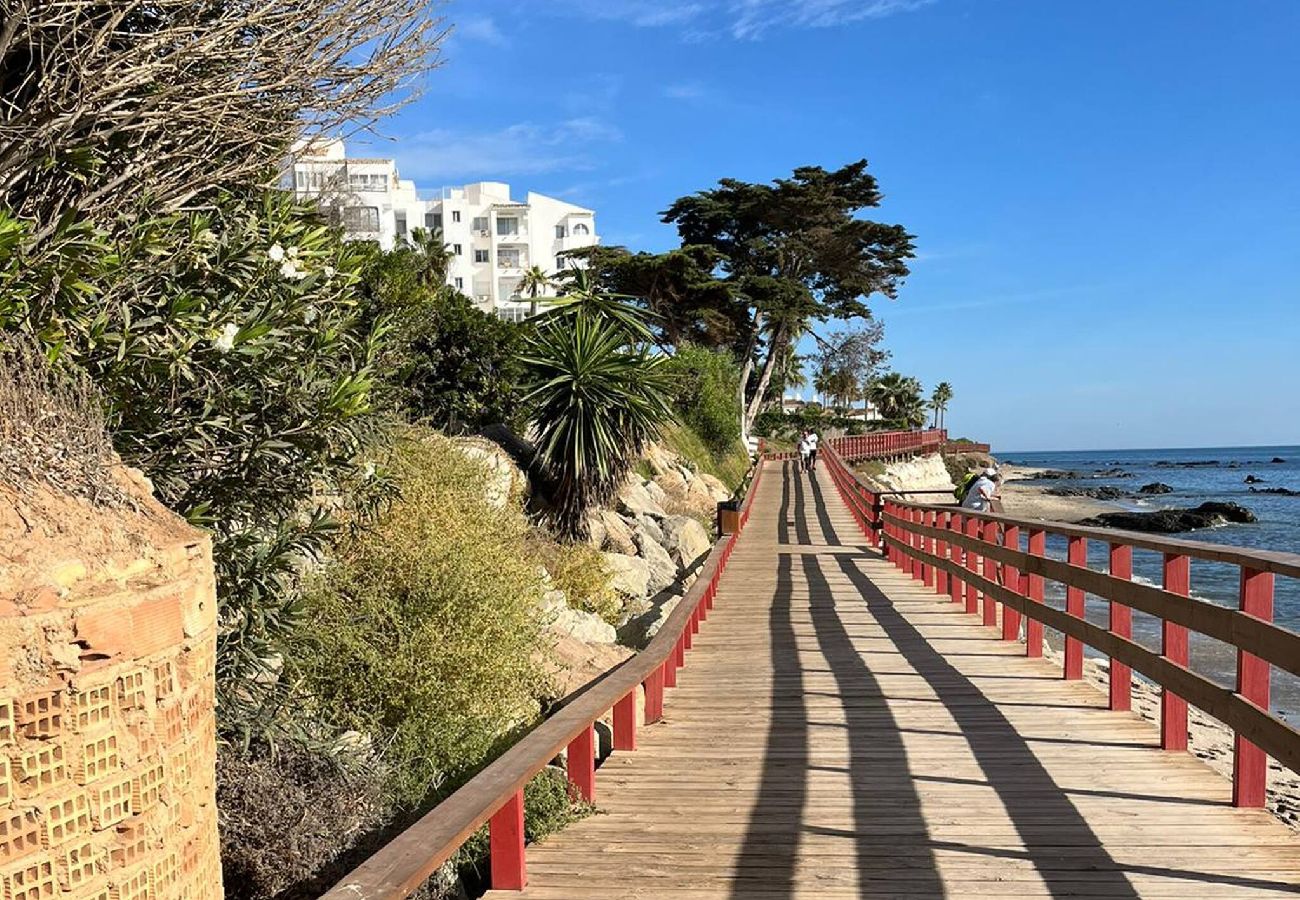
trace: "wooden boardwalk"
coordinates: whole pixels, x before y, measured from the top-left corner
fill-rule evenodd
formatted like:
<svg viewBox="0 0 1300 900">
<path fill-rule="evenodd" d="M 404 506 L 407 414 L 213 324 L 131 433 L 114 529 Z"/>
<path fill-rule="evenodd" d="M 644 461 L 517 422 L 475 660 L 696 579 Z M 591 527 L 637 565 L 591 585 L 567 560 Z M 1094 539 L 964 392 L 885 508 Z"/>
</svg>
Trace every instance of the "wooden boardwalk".
<svg viewBox="0 0 1300 900">
<path fill-rule="evenodd" d="M 1156 729 L 1133 714 L 1107 711 L 1105 696 L 1083 683 L 1061 681 L 1059 669 L 1024 653 L 870 551 L 825 472 L 812 479 L 770 462 L 753 515 L 722 580 L 717 602 L 667 700 L 665 722 L 641 730 L 637 752 L 615 754 L 599 769 L 597 814 L 528 849 L 529 887 L 522 893 L 493 892 L 490 898 L 639 898 L 919 898 L 923 897 L 1260 898 L 1300 895 L 1300 839 L 1265 812 L 1232 808 L 1229 782 L 1189 754 L 1160 752 Z"/>
</svg>

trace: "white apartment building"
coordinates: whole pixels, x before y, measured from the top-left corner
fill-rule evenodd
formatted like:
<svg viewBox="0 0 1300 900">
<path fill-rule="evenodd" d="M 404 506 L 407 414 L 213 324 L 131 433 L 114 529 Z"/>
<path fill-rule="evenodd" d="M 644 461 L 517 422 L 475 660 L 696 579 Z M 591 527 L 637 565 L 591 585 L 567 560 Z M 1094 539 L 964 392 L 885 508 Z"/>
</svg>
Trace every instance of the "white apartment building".
<svg viewBox="0 0 1300 900">
<path fill-rule="evenodd" d="M 300 145 L 285 168 L 282 185 L 301 198 L 313 198 L 336 213 L 349 239 L 377 241 L 385 250 L 406 239 L 413 228 L 439 229 L 452 256 L 447 282 L 472 298 L 481 309 L 515 321 L 527 316 L 531 300 L 519 294 L 524 271 L 535 265 L 551 276 L 562 267 L 557 254 L 599 243 L 592 210 L 529 191 L 523 202 L 511 200 L 509 184 L 486 181 L 424 194 L 411 181 L 400 178 L 394 159 L 347 158 L 342 140 Z M 553 286 L 538 296 L 555 296 Z"/>
</svg>

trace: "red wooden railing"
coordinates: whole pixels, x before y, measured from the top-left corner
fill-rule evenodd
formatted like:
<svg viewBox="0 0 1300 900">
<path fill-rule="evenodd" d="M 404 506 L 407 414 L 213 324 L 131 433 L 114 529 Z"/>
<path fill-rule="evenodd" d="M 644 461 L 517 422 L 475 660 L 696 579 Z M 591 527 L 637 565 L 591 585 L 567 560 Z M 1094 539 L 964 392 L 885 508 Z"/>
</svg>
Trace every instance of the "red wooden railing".
<svg viewBox="0 0 1300 900">
<path fill-rule="evenodd" d="M 1268 755 L 1294 771 L 1300 771 L 1300 732 L 1269 710 L 1271 666 L 1300 676 L 1300 634 L 1272 623 L 1275 576 L 1300 578 L 1300 555 L 1261 551 L 1055 522 L 1018 519 L 1004 515 L 911 502 L 876 493 L 858 479 L 833 449 L 825 458 L 839 492 L 874 547 L 883 541 L 887 559 L 993 627 L 1000 621 L 1002 640 L 1019 641 L 1021 620 L 1025 620 L 1026 656 L 1041 656 L 1044 625 L 1064 634 L 1064 678 L 1082 679 L 1085 646 L 1109 656 L 1109 707 L 1119 710 L 1130 707 L 1132 671 L 1145 675 L 1161 689 L 1161 748 L 1179 751 L 1187 747 L 1187 707 L 1189 702 L 1234 730 L 1233 803 L 1254 808 L 1265 804 Z M 1190 597 L 1190 563 L 1195 559 L 1237 566 L 1240 572 L 1237 610 Z M 1189 668 L 1189 630 L 1236 647 L 1236 689 L 1227 689 Z M 1134 548 L 1163 554 L 1163 587 L 1149 586 L 1132 581 Z M 1156 617 L 1161 622 L 1161 652 L 1153 652 L 1132 640 L 1132 610 Z M 1109 616 L 1106 628 L 1085 620 L 1087 594 L 1109 602 Z M 1108 547 L 1108 572 L 1088 568 L 1087 542 L 1100 541 Z M 1045 604 L 1046 580 L 1062 583 L 1067 593 L 1064 611 Z M 1068 557 L 1063 562 L 1046 556 L 1048 534 L 1065 537 Z"/>
<path fill-rule="evenodd" d="M 826 439 L 825 445 L 833 449 L 844 459 L 850 461 L 925 453 L 939 452 L 946 442 L 946 430 L 931 429 L 922 431 L 900 431 L 880 432 Z"/>
<path fill-rule="evenodd" d="M 400 900 L 416 890 L 486 822 L 489 829 L 491 887 L 521 891 L 526 885 L 523 790 L 527 782 L 567 747 L 567 773 L 575 794 L 590 802 L 596 795 L 594 723 L 612 710 L 614 752 L 628 752 L 636 749 L 636 691 L 644 692 L 644 719 L 648 724 L 663 718 L 665 687 L 673 687 L 694 640 L 714 603 L 718 582 L 738 539 L 739 533 L 721 536 L 698 572 L 697 579 L 645 649 L 583 689 L 458 790 L 354 870 L 324 895 L 321 900 Z M 755 467 L 740 512 L 741 529 L 747 523 L 762 476 L 761 460 Z"/>
</svg>

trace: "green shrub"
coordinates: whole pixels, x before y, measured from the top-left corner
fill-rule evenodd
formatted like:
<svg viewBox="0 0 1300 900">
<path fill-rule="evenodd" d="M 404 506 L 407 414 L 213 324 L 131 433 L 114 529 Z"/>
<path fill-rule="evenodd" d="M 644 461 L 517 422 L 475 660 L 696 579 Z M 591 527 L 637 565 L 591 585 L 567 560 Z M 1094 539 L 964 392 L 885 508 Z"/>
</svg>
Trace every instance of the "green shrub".
<svg viewBox="0 0 1300 900">
<path fill-rule="evenodd" d="M 539 620 L 540 581 L 535 560 L 526 554 L 527 522 L 519 508 L 496 509 L 483 500 L 488 470 L 455 450 L 446 438 L 411 430 L 397 440 L 389 466 L 402 495 L 369 524 L 340 540 L 335 560 L 309 581 L 304 636 L 295 648 L 290 662 L 323 714 L 340 725 L 370 736 L 385 758 L 393 797 L 402 806 L 413 806 L 456 785 L 488 760 L 503 740 L 536 722 L 542 679 L 539 662 L 544 647 Z"/>
<path fill-rule="evenodd" d="M 674 376 L 673 389 L 675 404 L 683 422 L 697 434 L 714 454 L 727 454 L 733 450 L 741 438 L 738 403 L 739 368 L 731 354 L 688 345 L 682 347 L 668 360 L 667 369 Z"/>
<path fill-rule="evenodd" d="M 220 195 L 202 212 L 132 218 L 105 232 L 70 219 L 40 245 L 28 240 L 28 225 L 0 215 L 0 327 L 33 335 L 57 360 L 81 367 L 104 396 L 113 445 L 126 462 L 145 471 L 165 504 L 213 532 L 220 604 L 219 681 L 221 721 L 227 731 L 256 731 L 285 700 L 271 665 L 294 623 L 298 572 L 303 560 L 319 554 L 334 527 L 329 510 L 343 497 L 363 496 L 376 483 L 360 477 L 354 461 L 371 430 L 372 362 L 383 328 L 361 316 L 354 296 L 366 250 L 346 243 L 313 212 L 279 192 Z"/>
<path fill-rule="evenodd" d="M 750 467 L 749 453 L 738 440 L 724 453 L 714 452 L 692 428 L 684 424 L 674 424 L 664 428 L 660 436 L 663 444 L 683 458 L 697 471 L 712 475 L 734 490 L 742 483 Z"/>
<path fill-rule="evenodd" d="M 540 534 L 534 545 L 536 554 L 550 574 L 555 587 L 565 593 L 570 606 L 599 616 L 612 624 L 616 623 L 622 611 L 622 601 L 610 582 L 610 574 L 598 549 L 585 542 L 558 543 Z"/>
</svg>

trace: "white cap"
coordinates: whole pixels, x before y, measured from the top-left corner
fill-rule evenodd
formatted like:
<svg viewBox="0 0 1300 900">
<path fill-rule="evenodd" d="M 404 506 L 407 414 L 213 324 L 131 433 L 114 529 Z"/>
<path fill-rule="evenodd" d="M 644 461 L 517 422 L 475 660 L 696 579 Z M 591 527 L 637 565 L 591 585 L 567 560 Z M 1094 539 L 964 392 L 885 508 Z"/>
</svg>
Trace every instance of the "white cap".
<svg viewBox="0 0 1300 900">
<path fill-rule="evenodd" d="M 986 476 L 992 477 L 998 475 L 999 471 L 996 467 L 990 466 L 985 469 L 983 473 Z"/>
</svg>

